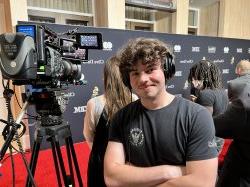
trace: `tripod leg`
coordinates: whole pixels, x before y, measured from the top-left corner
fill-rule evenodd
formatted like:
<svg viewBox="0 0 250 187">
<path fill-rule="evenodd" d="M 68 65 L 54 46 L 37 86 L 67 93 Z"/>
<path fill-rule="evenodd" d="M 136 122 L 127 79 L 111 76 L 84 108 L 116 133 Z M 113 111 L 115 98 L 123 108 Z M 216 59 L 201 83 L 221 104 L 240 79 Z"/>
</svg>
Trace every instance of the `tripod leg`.
<svg viewBox="0 0 250 187">
<path fill-rule="evenodd" d="M 30 166 L 31 172 L 33 176 L 35 175 L 35 171 L 38 157 L 40 148 L 40 144 L 43 138 L 44 137 L 38 137 L 37 140 L 34 141 L 34 143 L 31 157 Z M 26 180 L 26 187 L 31 187 L 31 182 L 29 176 L 28 176 Z"/>
<path fill-rule="evenodd" d="M 79 168 L 76 155 L 73 143 L 72 137 L 70 135 L 67 139 L 66 137 L 66 146 L 67 144 L 70 149 L 72 156 L 76 172 L 78 180 L 79 186 L 82 187 L 83 185 L 83 184 Z"/>
<path fill-rule="evenodd" d="M 58 163 L 58 159 L 57 158 L 58 156 L 56 152 L 55 146 L 55 142 L 50 138 L 47 140 L 51 141 L 52 152 L 54 161 L 54 164 L 56 172 L 58 184 L 58 186 L 62 186 L 60 174 Z"/>
<path fill-rule="evenodd" d="M 63 178 L 65 186 L 69 186 L 70 185 L 68 180 L 67 179 L 66 171 L 64 166 L 64 162 L 63 161 L 61 152 L 59 142 L 55 140 L 55 137 L 53 137 L 54 141 L 55 141 L 55 145 L 58 158 L 60 165 L 60 167 Z"/>
<path fill-rule="evenodd" d="M 72 160 L 71 156 L 70 147 L 68 143 L 67 138 L 65 139 L 66 145 L 67 155 L 69 168 L 70 170 L 70 175 L 73 187 L 74 185 L 75 187 L 74 173 L 73 169 Z"/>
</svg>

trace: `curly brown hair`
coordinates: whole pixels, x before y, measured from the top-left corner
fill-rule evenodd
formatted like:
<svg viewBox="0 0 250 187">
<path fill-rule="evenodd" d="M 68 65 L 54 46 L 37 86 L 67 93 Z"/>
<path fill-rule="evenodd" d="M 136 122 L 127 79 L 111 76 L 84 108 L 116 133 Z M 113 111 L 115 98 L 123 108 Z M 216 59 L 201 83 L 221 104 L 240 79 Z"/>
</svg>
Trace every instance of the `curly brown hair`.
<svg viewBox="0 0 250 187">
<path fill-rule="evenodd" d="M 165 61 L 165 60 L 170 53 L 170 50 L 168 46 L 163 42 L 157 39 L 149 38 L 143 38 L 142 37 L 138 38 L 129 40 L 127 44 L 118 52 L 118 56 L 120 60 L 120 66 L 119 66 L 122 77 L 124 83 L 127 87 L 131 88 L 129 80 L 129 74 L 132 70 L 133 68 L 139 60 L 144 64 L 152 65 L 157 62 L 158 59 L 160 59 L 162 68 Z"/>
</svg>

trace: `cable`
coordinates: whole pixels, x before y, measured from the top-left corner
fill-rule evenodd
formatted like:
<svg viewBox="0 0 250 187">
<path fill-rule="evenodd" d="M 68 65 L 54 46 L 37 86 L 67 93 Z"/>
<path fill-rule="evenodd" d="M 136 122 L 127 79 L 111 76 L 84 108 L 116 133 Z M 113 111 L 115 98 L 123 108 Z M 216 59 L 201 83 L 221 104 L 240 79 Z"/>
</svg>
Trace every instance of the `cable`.
<svg viewBox="0 0 250 187">
<path fill-rule="evenodd" d="M 11 109 L 11 103 L 10 103 L 12 95 L 14 94 L 14 90 L 9 89 L 10 83 L 9 79 L 6 85 L 4 85 L 4 81 L 2 79 L 2 85 L 3 83 L 4 90 L 3 94 L 6 102 L 6 105 L 8 113 L 7 117 L 7 121 L 0 119 L 0 122 L 2 122 L 6 124 L 6 125 L 2 133 L 3 137 L 4 135 L 5 142 L 1 150 L 1 161 L 5 154 L 7 149 L 9 148 L 10 152 L 12 171 L 12 179 L 13 183 L 12 186 L 14 187 L 15 185 L 15 176 L 13 155 L 12 149 L 15 148 L 11 145 L 11 141 L 17 141 L 18 147 L 19 147 L 19 151 L 21 154 L 27 171 L 33 185 L 34 186 L 36 187 L 36 185 L 30 169 L 29 169 L 27 161 L 24 155 L 24 151 L 21 143 L 20 138 L 25 132 L 26 128 L 25 124 L 21 121 L 22 117 L 22 115 L 21 114 L 18 118 L 17 123 L 14 121 Z M 17 131 L 22 125 L 23 129 L 22 131 L 18 136 L 18 131 Z M 25 106 L 27 106 L 27 102 L 26 101 Z M 20 122 L 19 120 L 20 117 Z"/>
</svg>

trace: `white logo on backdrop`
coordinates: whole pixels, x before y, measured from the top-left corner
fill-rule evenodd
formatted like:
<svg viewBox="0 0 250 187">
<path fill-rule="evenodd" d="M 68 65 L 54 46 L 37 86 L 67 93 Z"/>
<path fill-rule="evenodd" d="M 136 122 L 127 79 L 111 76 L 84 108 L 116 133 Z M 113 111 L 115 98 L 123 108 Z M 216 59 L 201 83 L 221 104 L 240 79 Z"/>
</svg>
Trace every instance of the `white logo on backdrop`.
<svg viewBox="0 0 250 187">
<path fill-rule="evenodd" d="M 237 53 L 242 53 L 243 51 L 243 49 L 241 48 L 237 48 Z"/>
<path fill-rule="evenodd" d="M 189 86 L 188 80 L 186 80 L 183 88 L 184 89 L 186 90 Z"/>
<path fill-rule="evenodd" d="M 217 63 L 224 63 L 224 59 L 216 59 L 212 62 Z"/>
<path fill-rule="evenodd" d="M 250 48 L 248 48 L 248 53 L 250 53 Z"/>
<path fill-rule="evenodd" d="M 214 46 L 208 46 L 208 53 L 216 53 L 216 47 Z"/>
<path fill-rule="evenodd" d="M 230 51 L 229 47 L 224 47 L 224 53 L 229 53 L 229 49 Z"/>
<path fill-rule="evenodd" d="M 102 59 L 96 60 L 91 59 L 87 61 L 84 61 L 81 63 L 86 64 L 103 64 L 106 62 Z"/>
<path fill-rule="evenodd" d="M 230 63 L 233 64 L 234 64 L 235 60 L 234 56 L 233 58 L 232 56 Z"/>
<path fill-rule="evenodd" d="M 94 88 L 92 92 L 91 98 L 95 97 L 99 95 L 99 90 L 98 86 L 94 86 Z"/>
<path fill-rule="evenodd" d="M 172 89 L 176 86 L 173 85 L 169 85 L 166 87 Z"/>
<path fill-rule="evenodd" d="M 174 52 L 181 52 L 181 45 L 174 45 Z"/>
<path fill-rule="evenodd" d="M 200 52 L 200 47 L 199 47 L 195 46 L 197 47 L 192 47 L 192 52 Z"/>
<path fill-rule="evenodd" d="M 70 93 L 65 93 L 64 96 L 69 97 L 74 97 L 75 96 L 75 92 L 68 92 Z"/>
<path fill-rule="evenodd" d="M 176 77 L 181 77 L 182 75 L 182 71 L 176 71 L 175 74 Z"/>
<path fill-rule="evenodd" d="M 112 42 L 108 42 L 107 41 L 103 42 L 103 50 L 105 50 L 112 51 L 113 46 Z"/>
<path fill-rule="evenodd" d="M 77 106 L 75 107 L 74 108 L 74 112 L 72 113 L 82 113 L 86 112 L 86 106 Z"/>
<path fill-rule="evenodd" d="M 193 63 L 193 60 L 189 59 L 191 60 L 181 60 L 180 63 L 183 64 L 189 64 Z"/>
<path fill-rule="evenodd" d="M 222 69 L 222 74 L 229 74 L 229 69 Z"/>
</svg>

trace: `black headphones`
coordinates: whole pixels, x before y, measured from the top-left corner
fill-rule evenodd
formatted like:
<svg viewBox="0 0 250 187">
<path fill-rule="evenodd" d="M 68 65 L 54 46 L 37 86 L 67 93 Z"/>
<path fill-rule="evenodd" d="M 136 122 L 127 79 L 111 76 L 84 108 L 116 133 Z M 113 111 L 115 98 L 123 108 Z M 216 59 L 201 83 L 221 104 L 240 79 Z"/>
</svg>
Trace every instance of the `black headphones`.
<svg viewBox="0 0 250 187">
<path fill-rule="evenodd" d="M 163 65 L 163 69 L 165 78 L 165 82 L 166 81 L 170 79 L 174 76 L 175 72 L 175 65 L 173 55 L 168 52 L 167 51 L 165 62 Z M 131 90 L 132 88 L 130 84 L 129 72 L 126 73 L 121 75 L 122 77 L 123 82 L 125 86 L 129 88 Z"/>
</svg>

